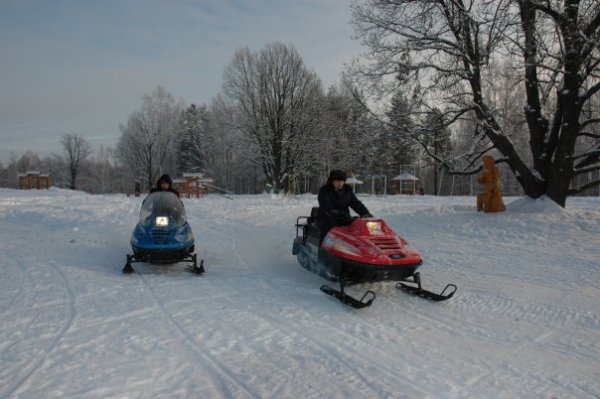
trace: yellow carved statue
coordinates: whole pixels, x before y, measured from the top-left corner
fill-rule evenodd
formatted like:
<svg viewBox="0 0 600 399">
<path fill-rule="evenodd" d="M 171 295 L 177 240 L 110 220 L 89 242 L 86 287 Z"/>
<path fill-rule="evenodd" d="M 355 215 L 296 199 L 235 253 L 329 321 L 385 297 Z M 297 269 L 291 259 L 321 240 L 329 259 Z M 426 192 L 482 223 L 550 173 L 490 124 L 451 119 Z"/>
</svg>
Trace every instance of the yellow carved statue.
<svg viewBox="0 0 600 399">
<path fill-rule="evenodd" d="M 487 212 L 501 212 L 505 211 L 505 206 L 502 198 L 501 187 L 501 176 L 499 170 L 495 164 L 495 161 L 493 157 L 489 155 L 484 155 L 482 158 L 484 166 L 481 177 L 476 181 L 483 185 L 483 192 L 477 195 L 477 210 Z"/>
</svg>

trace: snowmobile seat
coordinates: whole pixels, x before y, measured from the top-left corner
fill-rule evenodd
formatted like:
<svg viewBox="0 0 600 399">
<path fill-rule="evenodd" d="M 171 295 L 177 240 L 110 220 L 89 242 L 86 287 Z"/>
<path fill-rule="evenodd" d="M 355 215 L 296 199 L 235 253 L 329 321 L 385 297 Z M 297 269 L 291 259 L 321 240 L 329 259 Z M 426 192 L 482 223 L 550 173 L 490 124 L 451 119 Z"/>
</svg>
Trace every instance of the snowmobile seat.
<svg viewBox="0 0 600 399">
<path fill-rule="evenodd" d="M 312 207 L 310 216 L 307 220 L 307 223 L 310 224 L 314 224 L 316 225 L 317 220 L 319 211 L 319 207 Z"/>
<path fill-rule="evenodd" d="M 309 219 L 308 220 L 308 235 L 314 236 L 319 238 L 321 234 L 321 230 L 318 224 L 317 225 L 317 220 L 319 212 L 319 207 L 313 207 L 311 210 L 311 215 Z"/>
<path fill-rule="evenodd" d="M 320 237 L 320 229 L 317 223 L 317 219 L 319 210 L 319 207 L 312 207 L 310 216 L 307 219 L 306 225 L 304 227 L 304 242 L 306 242 L 308 236 Z"/>
</svg>

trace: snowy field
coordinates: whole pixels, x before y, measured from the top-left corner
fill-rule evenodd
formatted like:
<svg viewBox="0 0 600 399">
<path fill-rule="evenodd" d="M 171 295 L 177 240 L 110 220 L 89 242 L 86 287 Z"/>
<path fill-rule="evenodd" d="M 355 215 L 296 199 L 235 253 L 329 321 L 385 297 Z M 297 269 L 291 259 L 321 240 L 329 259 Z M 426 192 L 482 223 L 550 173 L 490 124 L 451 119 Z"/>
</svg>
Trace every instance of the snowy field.
<svg viewBox="0 0 600 399">
<path fill-rule="evenodd" d="M 199 276 L 187 272 L 183 263 L 168 267 L 134 264 L 137 274 L 121 274 L 142 199 L 120 195 L 95 196 L 63 190 L 25 191 L 0 190 L 0 399 L 79 398 L 318 398 L 600 398 L 600 198 L 573 198 L 564 211 L 547 199 L 506 198 L 507 212 L 500 214 L 476 213 L 474 197 L 360 197 L 370 210 L 417 248 L 426 262 L 420 269 L 426 288 L 438 292 L 449 282 L 458 285 L 456 296 L 447 302 L 435 303 L 398 291 L 391 282 L 348 288 L 355 297 L 370 288 L 378 294 L 373 306 L 357 311 L 318 290 L 327 281 L 299 267 L 291 252 L 297 216 L 307 215 L 316 202 L 316 195 L 285 198 L 266 195 L 184 199 L 199 256 L 205 260 L 206 274 Z"/>
</svg>

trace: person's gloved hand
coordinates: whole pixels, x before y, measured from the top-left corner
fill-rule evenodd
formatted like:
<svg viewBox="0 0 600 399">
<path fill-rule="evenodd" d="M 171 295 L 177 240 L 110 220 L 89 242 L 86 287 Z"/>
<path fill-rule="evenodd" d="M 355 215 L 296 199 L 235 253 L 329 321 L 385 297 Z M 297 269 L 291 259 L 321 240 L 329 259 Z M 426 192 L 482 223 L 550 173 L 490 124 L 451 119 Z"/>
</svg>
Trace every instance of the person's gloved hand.
<svg viewBox="0 0 600 399">
<path fill-rule="evenodd" d="M 374 217 L 371 213 L 367 213 L 363 215 L 362 214 L 361 218 L 374 218 Z"/>
</svg>

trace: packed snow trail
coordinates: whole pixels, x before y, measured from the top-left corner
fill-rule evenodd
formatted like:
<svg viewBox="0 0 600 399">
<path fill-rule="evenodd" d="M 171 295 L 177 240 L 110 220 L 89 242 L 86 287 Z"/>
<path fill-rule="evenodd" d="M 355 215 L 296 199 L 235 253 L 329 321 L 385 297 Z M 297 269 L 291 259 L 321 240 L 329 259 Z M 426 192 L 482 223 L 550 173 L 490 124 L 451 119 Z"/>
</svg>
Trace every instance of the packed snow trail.
<svg viewBox="0 0 600 399">
<path fill-rule="evenodd" d="M 166 266 L 136 264 L 135 275 L 121 274 L 142 199 L 117 195 L 94 196 L 72 191 L 54 189 L 42 191 L 0 190 L 0 263 L 4 275 L 0 282 L 0 399 L 47 398 L 299 398 L 479 398 L 483 397 L 600 398 L 597 371 L 600 367 L 600 283 L 597 260 L 600 256 L 600 198 L 571 198 L 565 211 L 548 200 L 507 199 L 507 211 L 502 214 L 477 214 L 473 197 L 390 196 L 361 198 L 366 205 L 419 250 L 426 263 L 420 268 L 425 287 L 435 292 L 451 282 L 459 286 L 457 294 L 448 302 L 434 303 L 400 292 L 391 282 L 349 287 L 348 292 L 357 297 L 370 288 L 378 294 L 371 308 L 355 311 L 318 290 L 326 281 L 300 267 L 291 252 L 297 216 L 308 214 L 317 201 L 313 194 L 287 198 L 265 195 L 184 199 L 189 222 L 195 233 L 197 258 L 205 260 L 206 274 L 199 276 L 187 272 L 185 264 Z"/>
</svg>

